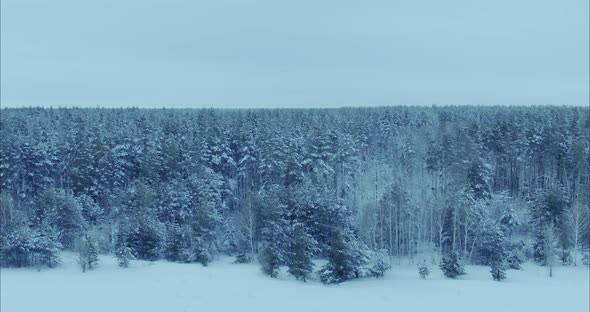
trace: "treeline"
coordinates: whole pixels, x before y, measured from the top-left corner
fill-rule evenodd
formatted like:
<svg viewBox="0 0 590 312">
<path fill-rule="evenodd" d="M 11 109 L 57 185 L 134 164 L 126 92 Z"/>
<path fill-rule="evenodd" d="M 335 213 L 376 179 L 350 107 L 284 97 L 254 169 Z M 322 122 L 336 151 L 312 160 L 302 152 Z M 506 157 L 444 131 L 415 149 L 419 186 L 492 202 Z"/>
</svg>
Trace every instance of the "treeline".
<svg viewBox="0 0 590 312">
<path fill-rule="evenodd" d="M 519 267 L 520 262 L 530 258 L 542 264 L 576 264 L 589 258 L 590 118 L 588 108 L 566 107 L 391 107 L 377 108 L 241 110 L 53 109 L 33 108 L 1 109 L 0 150 L 0 232 L 2 266 L 55 266 L 60 249 L 80 251 L 83 267 L 94 268 L 97 253 L 115 253 L 124 267 L 131 258 L 208 264 L 219 254 L 235 255 L 237 263 L 258 259 L 267 275 L 276 276 L 279 267 L 285 265 L 294 276 L 305 280 L 314 271 L 312 258 L 327 258 L 327 264 L 318 271 L 323 282 L 330 283 L 368 275 L 379 276 L 390 267 L 391 259 L 406 257 L 417 261 L 449 259 L 492 266 L 496 271 Z"/>
</svg>

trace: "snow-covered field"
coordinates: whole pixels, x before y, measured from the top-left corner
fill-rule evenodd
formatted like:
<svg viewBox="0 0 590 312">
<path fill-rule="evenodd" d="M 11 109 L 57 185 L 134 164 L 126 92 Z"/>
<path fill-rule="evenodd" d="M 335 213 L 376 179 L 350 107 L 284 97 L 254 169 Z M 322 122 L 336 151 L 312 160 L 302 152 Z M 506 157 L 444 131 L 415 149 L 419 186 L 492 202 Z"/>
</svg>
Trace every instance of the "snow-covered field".
<svg viewBox="0 0 590 312">
<path fill-rule="evenodd" d="M 470 266 L 466 268 L 468 274 L 457 280 L 450 280 L 443 277 L 437 268 L 431 266 L 431 277 L 421 281 L 414 265 L 406 264 L 397 265 L 381 279 L 361 279 L 327 287 L 316 280 L 305 283 L 294 280 L 283 271 L 277 280 L 264 277 L 256 264 L 231 264 L 232 258 L 221 258 L 206 267 L 196 264 L 178 264 L 161 261 L 157 262 L 134 261 L 129 269 L 119 269 L 112 257 L 102 256 L 100 268 L 83 274 L 76 264 L 75 254 L 63 254 L 63 265 L 55 269 L 1 269 L 1 312 L 72 311 L 98 312 L 127 311 L 257 311 L 298 311 L 459 311 L 518 311 L 589 312 L 589 267 L 557 267 L 553 278 L 549 278 L 546 269 L 530 264 L 521 271 L 508 271 L 508 279 L 502 282 L 492 281 L 487 267 Z"/>
</svg>

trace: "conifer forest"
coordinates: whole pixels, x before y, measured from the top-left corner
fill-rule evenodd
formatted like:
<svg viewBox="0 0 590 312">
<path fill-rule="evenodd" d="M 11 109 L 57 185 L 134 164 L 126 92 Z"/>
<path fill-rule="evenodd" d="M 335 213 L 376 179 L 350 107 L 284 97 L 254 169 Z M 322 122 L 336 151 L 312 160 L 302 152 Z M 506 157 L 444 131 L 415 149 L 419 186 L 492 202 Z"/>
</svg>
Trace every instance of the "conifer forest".
<svg viewBox="0 0 590 312">
<path fill-rule="evenodd" d="M 229 255 L 235 263 L 256 263 L 270 279 L 277 276 L 282 267 L 294 278 L 304 281 L 316 278 L 327 285 L 369 276 L 380 277 L 395 268 L 397 258 L 430 265 L 420 265 L 419 274 L 425 279 L 431 271 L 442 270 L 449 279 L 466 274 L 463 264 L 490 266 L 490 279 L 503 280 L 529 260 L 543 267 L 588 265 L 590 258 L 590 110 L 584 107 L 519 106 L 435 106 L 320 109 L 196 109 L 14 108 L 1 110 L 0 149 L 0 257 L 2 267 L 31 267 L 46 270 L 60 266 L 62 252 L 76 253 L 83 272 L 100 269 L 100 255 L 114 255 L 122 271 L 136 260 L 157 260 L 207 266 Z"/>
</svg>

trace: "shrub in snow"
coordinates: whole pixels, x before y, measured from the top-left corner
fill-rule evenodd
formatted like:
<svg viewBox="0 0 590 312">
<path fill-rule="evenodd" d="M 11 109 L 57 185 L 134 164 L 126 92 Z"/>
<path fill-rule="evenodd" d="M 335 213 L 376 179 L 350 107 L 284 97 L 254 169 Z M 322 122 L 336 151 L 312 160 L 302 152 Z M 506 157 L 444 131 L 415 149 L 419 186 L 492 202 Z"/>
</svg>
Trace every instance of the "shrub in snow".
<svg viewBox="0 0 590 312">
<path fill-rule="evenodd" d="M 245 253 L 241 253 L 236 256 L 236 258 L 233 263 L 235 264 L 250 263 L 252 260 L 252 258 L 248 255 Z"/>
<path fill-rule="evenodd" d="M 453 278 L 453 279 L 461 275 L 465 274 L 464 270 L 459 253 L 456 251 L 452 251 L 443 257 L 440 267 L 446 277 Z"/>
<path fill-rule="evenodd" d="M 418 266 L 418 272 L 421 278 L 424 279 L 429 276 L 430 272 L 429 267 L 424 263 L 423 263 Z"/>
</svg>

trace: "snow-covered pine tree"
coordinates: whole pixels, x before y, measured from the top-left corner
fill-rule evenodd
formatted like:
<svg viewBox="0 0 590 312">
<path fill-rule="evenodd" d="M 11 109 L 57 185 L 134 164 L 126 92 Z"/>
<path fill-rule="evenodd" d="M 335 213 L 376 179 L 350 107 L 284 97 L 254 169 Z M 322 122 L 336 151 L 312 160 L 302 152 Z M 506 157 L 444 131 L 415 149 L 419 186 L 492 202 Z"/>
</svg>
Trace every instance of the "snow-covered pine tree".
<svg viewBox="0 0 590 312">
<path fill-rule="evenodd" d="M 540 264 L 546 265 L 548 260 L 553 256 L 552 251 L 561 242 L 562 251 L 566 249 L 564 244 L 568 241 L 564 237 L 566 233 L 562 231 L 565 224 L 565 212 L 569 205 L 569 200 L 563 189 L 555 187 L 545 191 L 544 193 L 539 194 L 533 202 L 531 207 L 532 223 L 535 234 L 535 241 L 533 245 L 534 251 L 534 260 Z M 550 248 L 547 246 L 553 246 Z"/>
<path fill-rule="evenodd" d="M 217 174 L 213 173 L 211 169 L 201 168 L 201 176 L 194 175 L 190 177 L 190 184 L 193 191 L 193 209 L 191 222 L 192 232 L 192 249 L 194 260 L 205 266 L 212 260 L 211 250 L 217 234 L 217 230 L 222 220 L 220 210 L 224 204 L 221 201 L 221 194 L 219 189 L 222 184 Z"/>
<path fill-rule="evenodd" d="M 271 277 L 276 278 L 278 274 L 279 267 L 284 263 L 285 254 L 284 245 L 284 232 L 279 222 L 271 222 L 268 226 L 264 228 L 265 245 L 259 257 L 259 261 L 265 274 Z"/>
<path fill-rule="evenodd" d="M 556 262 L 557 255 L 558 253 L 557 249 L 558 241 L 555 233 L 555 229 L 553 225 L 550 224 L 546 226 L 543 232 L 543 254 L 545 258 L 545 264 L 548 268 L 549 272 L 549 277 L 553 277 L 553 268 Z"/>
<path fill-rule="evenodd" d="M 524 242 L 520 241 L 515 243 L 508 242 L 506 245 L 506 264 L 508 269 L 518 270 L 522 269 L 521 264 L 525 261 L 524 250 L 525 246 Z"/>
<path fill-rule="evenodd" d="M 33 236 L 29 238 L 32 245 L 28 246 L 30 253 L 30 265 L 38 266 L 45 265 L 51 268 L 57 266 L 59 263 L 59 251 L 63 246 L 58 242 L 57 235 L 52 228 L 44 228 L 33 232 Z"/>
<path fill-rule="evenodd" d="M 207 245 L 206 241 L 199 237 L 198 237 L 193 240 L 194 257 L 195 261 L 203 265 L 203 266 L 207 266 L 211 260 L 213 258 L 212 257 L 209 251 L 209 247 Z"/>
<path fill-rule="evenodd" d="M 86 239 L 88 246 L 88 258 L 87 256 L 88 269 L 92 270 L 99 266 L 99 261 L 99 248 L 96 239 L 92 236 L 87 235 Z"/>
<path fill-rule="evenodd" d="M 491 269 L 490 272 L 494 280 L 499 281 L 503 281 L 506 277 L 506 272 L 505 274 L 506 266 L 505 261 L 501 260 L 495 260 L 489 264 Z"/>
<path fill-rule="evenodd" d="M 322 267 L 319 271 L 320 280 L 326 284 L 338 283 L 355 278 L 366 276 L 365 267 L 368 262 L 367 252 L 368 248 L 359 240 L 355 236 L 353 232 L 349 229 L 334 229 L 327 247 L 327 253 L 328 263 Z"/>
<path fill-rule="evenodd" d="M 99 251 L 98 249 L 98 245 L 95 239 L 90 235 L 84 235 L 79 242 L 79 263 L 83 272 L 86 272 L 86 270 L 91 270 L 95 269 L 98 265 L 99 261 L 98 255 Z"/>
<path fill-rule="evenodd" d="M 0 262 L 3 267 L 17 267 L 42 266 L 55 267 L 59 262 L 59 250 L 61 246 L 57 240 L 57 236 L 48 229 L 43 231 L 37 231 L 24 224 L 18 224 L 11 228 L 9 233 L 2 240 L 2 244 L 0 247 Z"/>
<path fill-rule="evenodd" d="M 90 196 L 82 194 L 84 195 L 79 196 L 76 198 L 80 206 L 81 214 L 86 224 L 90 226 L 94 226 L 98 225 L 99 221 L 102 221 L 104 210 L 98 205 L 96 203 Z"/>
<path fill-rule="evenodd" d="M 377 277 L 383 277 L 385 273 L 391 269 L 391 262 L 390 264 L 388 253 L 386 249 L 382 249 L 372 253 L 370 261 L 370 268 L 369 266 L 370 275 Z"/>
<path fill-rule="evenodd" d="M 465 274 L 463 266 L 460 255 L 457 251 L 451 251 L 443 257 L 442 261 L 440 265 L 440 268 L 443 272 L 445 276 L 454 279 L 459 276 Z"/>
<path fill-rule="evenodd" d="M 33 218 L 32 223 L 33 227 L 47 231 L 55 232 L 60 243 L 65 248 L 72 248 L 83 227 L 83 220 L 79 203 L 71 192 L 67 192 L 60 188 L 49 188 L 42 192 L 33 204 Z"/>
<path fill-rule="evenodd" d="M 288 251 L 286 255 L 286 263 L 288 267 L 288 272 L 297 278 L 302 280 L 305 282 L 309 276 L 313 271 L 314 264 L 312 258 L 317 250 L 317 242 L 306 230 L 304 224 L 294 224 L 290 239 Z"/>
<path fill-rule="evenodd" d="M 286 207 L 279 201 L 280 187 L 274 187 L 267 189 L 262 189 L 258 195 L 258 199 L 253 203 L 257 206 L 258 216 L 258 225 L 260 229 L 260 237 L 264 246 L 259 257 L 260 262 L 264 273 L 272 277 L 277 277 L 279 266 L 285 264 L 285 254 L 288 248 L 287 235 L 288 224 L 285 218 L 286 212 Z"/>
<path fill-rule="evenodd" d="M 282 257 L 282 253 L 276 244 L 272 244 L 265 246 L 261 253 L 259 257 L 259 262 L 260 262 L 263 273 L 273 278 L 278 277 L 279 268 L 283 261 Z"/>
<path fill-rule="evenodd" d="M 191 255 L 192 253 L 191 249 L 190 232 L 177 224 L 172 224 L 168 226 L 167 235 L 165 246 L 165 256 L 167 260 L 175 262 L 190 262 L 194 260 Z"/>
<path fill-rule="evenodd" d="M 490 272 L 494 280 L 499 281 L 505 279 L 506 275 L 505 271 L 508 267 L 507 261 L 508 257 L 507 247 L 510 246 L 504 235 L 505 227 L 500 223 L 492 221 L 488 216 L 488 214 L 484 214 L 485 218 L 481 221 L 480 240 L 479 246 L 480 263 L 489 265 L 491 269 Z M 512 259 L 516 265 L 517 261 L 516 259 Z"/>
<path fill-rule="evenodd" d="M 134 255 L 137 259 L 151 260 L 155 260 L 159 258 L 165 241 L 165 225 L 158 219 L 156 207 L 157 202 L 155 189 L 144 180 L 138 180 L 117 194 L 117 200 L 120 207 L 119 217 L 126 221 L 125 232 L 126 240 Z"/>
<path fill-rule="evenodd" d="M 418 268 L 418 272 L 421 278 L 424 279 L 429 276 L 430 272 L 430 270 L 426 263 L 426 261 L 425 261 L 419 265 Z"/>
<path fill-rule="evenodd" d="M 131 249 L 128 244 L 125 235 L 123 231 L 119 231 L 117 234 L 115 249 L 115 257 L 116 255 L 118 266 L 126 269 L 129 265 L 130 260 L 134 259 Z"/>
</svg>

